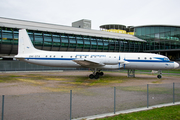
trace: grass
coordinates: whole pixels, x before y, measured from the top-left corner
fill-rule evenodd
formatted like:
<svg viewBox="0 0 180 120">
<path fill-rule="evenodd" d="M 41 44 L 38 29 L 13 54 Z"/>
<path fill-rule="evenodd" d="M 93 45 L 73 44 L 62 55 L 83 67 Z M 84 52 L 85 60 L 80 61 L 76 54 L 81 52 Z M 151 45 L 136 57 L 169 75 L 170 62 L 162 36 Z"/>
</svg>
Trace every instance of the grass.
<svg viewBox="0 0 180 120">
<path fill-rule="evenodd" d="M 156 80 L 158 81 L 154 81 L 151 83 L 157 84 L 161 84 L 162 82 L 162 80 Z"/>
<path fill-rule="evenodd" d="M 121 83 L 125 81 L 123 80 L 128 78 L 126 77 L 121 77 L 117 76 L 111 77 L 113 76 L 107 76 L 103 78 L 103 77 L 97 80 L 95 79 L 90 79 L 86 77 L 82 76 L 62 76 L 61 80 L 65 80 L 66 81 L 61 81 L 61 83 L 56 87 L 46 87 L 42 88 L 53 92 L 69 92 L 70 89 L 74 91 L 73 92 L 77 93 L 75 92 L 81 93 L 85 95 L 93 95 L 96 93 L 92 93 L 85 91 L 84 87 L 85 88 L 93 86 L 105 86 L 110 84 Z"/>
<path fill-rule="evenodd" d="M 143 92 L 147 92 L 147 87 L 145 86 L 128 86 L 126 87 L 116 87 L 117 89 L 125 91 L 130 91 Z"/>
<path fill-rule="evenodd" d="M 152 94 L 170 94 L 171 96 L 172 92 L 172 88 L 168 88 L 167 86 L 156 86 L 152 85 L 152 87 L 150 84 L 149 89 L 149 93 Z M 147 91 L 147 86 L 143 85 L 144 86 L 134 86 L 120 87 L 116 87 L 117 89 L 125 91 L 142 92 L 146 93 Z M 179 91 L 178 87 L 177 89 L 176 87 L 175 91 Z"/>
<path fill-rule="evenodd" d="M 44 82 L 43 82 L 35 80 L 22 79 L 19 78 L 18 81 L 26 82 L 34 85 L 42 85 L 46 83 Z"/>
<path fill-rule="evenodd" d="M 23 82 L 30 85 L 42 87 L 40 88 L 47 90 L 51 92 L 69 92 L 70 89 L 73 89 L 74 92 L 78 91 L 79 92 L 83 89 L 88 87 L 95 86 L 105 86 L 111 84 L 121 83 L 128 79 L 127 77 L 123 76 L 111 76 L 107 75 L 103 77 L 101 77 L 97 80 L 98 79 L 90 79 L 86 76 L 63 76 L 49 75 L 31 74 L 20 75 L 10 74 L 3 74 L 5 75 L 0 75 L 0 83 L 8 83 L 19 82 Z M 80 93 L 88 94 L 85 91 L 83 92 Z M 56 82 L 51 82 L 51 81 L 55 81 Z"/>
<path fill-rule="evenodd" d="M 99 119 L 94 119 L 97 120 L 180 120 L 180 105 L 177 105 L 175 106 L 164 107 L 160 108 L 156 108 L 152 110 L 137 112 L 125 114 L 121 114 L 116 116 L 103 118 Z"/>
<path fill-rule="evenodd" d="M 22 75 L 10 74 L 2 74 L 4 75 L 0 75 L 0 83 L 22 82 L 32 85 L 37 86 L 43 87 L 42 88 L 52 92 L 69 92 L 70 89 L 72 89 L 75 91 L 79 91 L 85 88 L 93 86 L 102 86 L 113 85 L 125 82 L 126 82 L 130 79 L 128 77 L 124 76 L 113 76 L 106 74 L 104 75 L 106 76 L 101 77 L 98 79 L 90 79 L 86 76 L 60 76 L 44 74 L 45 75 L 37 74 L 26 74 Z M 144 92 L 146 91 L 146 87 L 120 87 L 122 88 L 117 88 L 119 89 L 127 91 L 133 91 Z M 153 81 L 151 82 L 155 84 L 159 84 L 161 83 L 163 79 L 159 80 Z M 154 87 L 154 91 L 165 92 L 167 92 L 162 89 L 164 88 L 156 89 Z M 130 78 L 132 80 L 144 80 L 144 78 Z M 179 73 L 179 70 L 171 70 L 176 72 L 178 71 Z M 111 72 L 113 71 L 108 71 L 105 73 Z M 147 78 L 147 79 L 152 80 L 152 79 Z M 51 82 L 51 81 L 55 81 L 56 82 Z M 53 84 L 54 85 L 49 85 L 49 84 Z M 118 71 L 114 71 L 112 72 L 116 72 Z"/>
<path fill-rule="evenodd" d="M 5 75 L 2 76 L 1 74 L 0 79 L 0 83 L 4 83 L 13 82 L 17 80 L 15 76 L 14 75 L 12 76 L 3 76 Z"/>
<path fill-rule="evenodd" d="M 111 76 L 107 75 L 103 77 L 100 77 L 98 80 L 94 79 L 90 79 L 86 77 L 76 77 L 74 82 L 73 80 L 73 84 L 79 85 L 90 86 L 102 86 L 110 84 L 121 83 L 125 81 L 126 79 L 127 81 L 127 77 L 123 76 Z"/>
</svg>

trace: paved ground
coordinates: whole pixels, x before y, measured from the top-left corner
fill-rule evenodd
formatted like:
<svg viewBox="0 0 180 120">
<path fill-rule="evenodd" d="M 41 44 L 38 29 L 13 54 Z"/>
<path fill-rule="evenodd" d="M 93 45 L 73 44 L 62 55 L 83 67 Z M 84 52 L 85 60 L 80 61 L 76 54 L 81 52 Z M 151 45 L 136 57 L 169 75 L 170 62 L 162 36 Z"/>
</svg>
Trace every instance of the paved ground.
<svg viewBox="0 0 180 120">
<path fill-rule="evenodd" d="M 11 76 L 15 75 L 18 76 L 23 76 L 17 81 L 12 81 L 5 83 L 0 83 L 0 95 L 5 95 L 5 107 L 4 120 L 17 120 L 21 119 L 36 120 L 52 119 L 54 120 L 59 119 L 64 120 L 69 119 L 70 100 L 69 99 L 70 97 L 69 92 L 72 88 L 73 92 L 72 118 L 76 118 L 99 114 L 108 113 L 113 112 L 114 108 L 114 85 L 116 88 L 116 109 L 117 111 L 135 108 L 138 107 L 145 107 L 147 104 L 147 100 L 146 87 L 149 83 L 150 91 L 150 105 L 172 102 L 172 83 L 175 82 L 176 90 L 177 91 L 180 91 L 180 80 L 178 76 L 174 77 L 163 76 L 161 80 L 157 79 L 155 75 L 151 75 L 137 74 L 135 78 L 126 78 L 126 73 L 110 72 L 106 72 L 106 75 L 103 77 L 116 76 L 125 76 L 122 78 L 126 79 L 122 82 L 108 82 L 108 84 L 98 84 L 94 81 L 101 81 L 99 80 L 90 80 L 86 77 L 91 73 L 86 71 L 67 71 L 65 72 L 29 72 L 7 73 L 0 73 L 0 76 Z M 32 75 L 45 76 L 43 81 L 43 77 L 35 81 L 31 78 L 26 81 L 28 75 Z M 86 82 L 79 84 L 79 77 L 77 80 L 76 76 L 83 77 Z M 176 92 L 176 101 L 180 101 L 180 94 Z M 48 80 L 46 76 L 54 78 L 52 80 Z M 0 103 L 2 102 L 2 98 L 0 96 Z M 63 79 L 67 77 L 67 81 Z M 1 105 L 0 110 L 1 112 Z"/>
</svg>

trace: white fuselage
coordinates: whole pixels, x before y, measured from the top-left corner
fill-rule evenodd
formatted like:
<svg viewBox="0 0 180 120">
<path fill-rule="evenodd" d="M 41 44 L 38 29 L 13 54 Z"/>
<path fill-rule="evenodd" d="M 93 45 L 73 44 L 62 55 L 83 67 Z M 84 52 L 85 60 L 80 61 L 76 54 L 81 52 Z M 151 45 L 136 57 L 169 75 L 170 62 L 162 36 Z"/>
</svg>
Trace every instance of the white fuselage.
<svg viewBox="0 0 180 120">
<path fill-rule="evenodd" d="M 58 67 L 74 67 L 76 68 L 85 67 L 87 66 L 82 66 L 73 61 L 74 60 L 87 60 L 99 62 L 105 65 L 101 66 L 88 66 L 88 68 L 108 69 L 119 69 L 121 68 L 130 69 L 159 70 L 167 69 L 171 69 L 175 68 L 177 63 L 175 62 L 171 62 L 167 57 L 160 55 L 156 54 L 144 53 L 106 53 L 100 52 L 102 53 L 96 52 L 56 52 L 44 51 L 40 51 L 36 53 L 26 54 L 24 57 L 24 59 L 20 59 L 27 62 L 40 65 Z M 123 63 L 125 62 L 129 62 L 127 64 Z"/>
</svg>

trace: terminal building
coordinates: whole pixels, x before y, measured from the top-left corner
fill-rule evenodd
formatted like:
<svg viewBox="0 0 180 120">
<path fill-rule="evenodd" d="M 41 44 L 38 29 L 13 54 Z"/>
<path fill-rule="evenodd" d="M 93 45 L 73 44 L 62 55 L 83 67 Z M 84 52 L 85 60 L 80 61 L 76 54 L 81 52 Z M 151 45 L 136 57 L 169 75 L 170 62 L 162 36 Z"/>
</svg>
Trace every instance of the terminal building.
<svg viewBox="0 0 180 120">
<path fill-rule="evenodd" d="M 144 26 L 138 26 L 134 27 L 134 30 L 135 36 L 146 41 L 146 45 L 144 47 L 144 52 L 150 52 L 162 54 L 167 56 L 172 60 L 178 60 L 180 57 L 180 26 L 164 25 L 146 25 Z"/>
<path fill-rule="evenodd" d="M 180 26 L 164 25 L 156 25 L 134 26 L 130 26 L 126 27 L 125 25 L 113 24 L 100 25 L 100 30 L 91 30 L 91 21 L 85 19 L 78 21 L 72 23 L 72 26 L 66 26 L 53 24 L 36 22 L 6 18 L 0 17 L 0 58 L 3 58 L 3 60 L 11 59 L 17 54 L 18 46 L 18 30 L 24 28 L 26 29 L 34 46 L 38 49 L 50 51 L 70 51 L 93 52 L 148 52 L 162 54 L 168 56 L 172 60 L 178 60 L 180 57 L 179 53 L 180 51 Z"/>
<path fill-rule="evenodd" d="M 84 25 L 79 25 L 78 29 L 77 27 L 73 27 L 51 24 L 43 23 L 28 21 L 12 19 L 4 18 L 0 18 L 0 56 L 2 57 L 13 56 L 17 54 L 18 46 L 18 30 L 22 28 L 28 29 L 27 30 L 27 31 L 34 45 L 37 49 L 52 51 L 76 51 L 103 52 L 141 52 L 145 51 L 143 49 L 146 41 L 139 38 L 133 35 L 125 34 L 121 34 L 113 32 L 108 32 L 104 31 L 87 29 L 82 27 L 80 27 Z M 78 26 L 76 23 L 75 26 Z M 91 26 L 90 24 L 87 25 Z"/>
<path fill-rule="evenodd" d="M 180 26 L 164 25 L 153 25 L 135 26 L 130 26 L 126 27 L 125 25 L 109 24 L 105 25 L 101 25 L 100 28 L 103 31 L 120 33 L 124 34 L 128 34 L 133 35 L 143 40 L 145 40 L 142 50 L 143 52 L 147 52 L 156 53 L 164 55 L 168 57 L 172 60 L 178 60 L 180 57 Z"/>
</svg>

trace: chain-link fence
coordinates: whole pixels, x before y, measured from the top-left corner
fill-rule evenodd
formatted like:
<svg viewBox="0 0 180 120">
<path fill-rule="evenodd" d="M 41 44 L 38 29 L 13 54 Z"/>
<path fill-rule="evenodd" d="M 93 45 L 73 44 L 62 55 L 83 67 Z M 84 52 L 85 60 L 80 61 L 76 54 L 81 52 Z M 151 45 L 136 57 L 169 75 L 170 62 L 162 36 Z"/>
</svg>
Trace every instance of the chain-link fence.
<svg viewBox="0 0 180 120">
<path fill-rule="evenodd" d="M 70 94 L 68 93 L 57 92 L 43 93 L 39 93 L 23 95 L 6 95 L 4 98 L 4 104 L 3 102 L 3 98 L 4 97 L 0 96 L 0 103 L 3 103 L 0 107 L 1 113 L 1 119 L 2 117 L 6 120 L 12 120 L 29 119 L 33 120 L 56 119 L 65 120 L 70 119 L 70 114 L 72 119 L 88 116 L 107 113 L 110 113 L 118 111 L 131 109 L 136 108 L 147 107 L 160 104 L 177 102 L 180 101 L 180 83 L 171 84 L 153 84 L 137 86 L 127 86 L 105 87 L 95 87 L 91 88 L 91 87 L 84 89 L 80 91 L 72 91 L 72 104 L 70 104 Z M 4 110 L 3 108 L 4 105 Z"/>
</svg>

